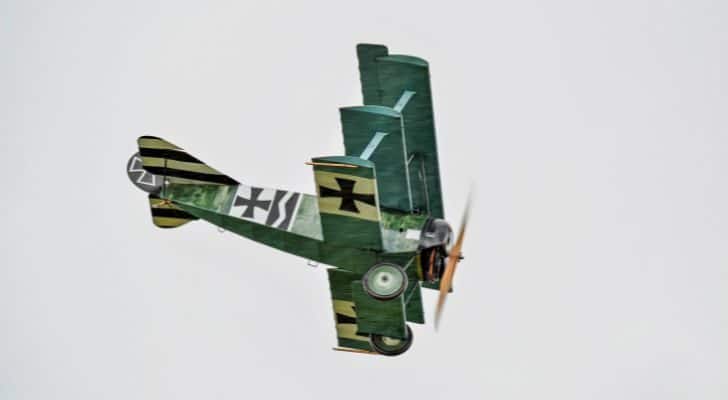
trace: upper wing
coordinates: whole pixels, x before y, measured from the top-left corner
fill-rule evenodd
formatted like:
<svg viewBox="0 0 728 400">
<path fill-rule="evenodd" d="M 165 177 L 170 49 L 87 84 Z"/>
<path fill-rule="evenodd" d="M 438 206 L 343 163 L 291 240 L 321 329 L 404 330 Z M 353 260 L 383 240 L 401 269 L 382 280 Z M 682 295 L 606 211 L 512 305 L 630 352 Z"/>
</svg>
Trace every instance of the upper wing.
<svg viewBox="0 0 728 400">
<path fill-rule="evenodd" d="M 382 206 L 408 212 L 421 212 L 437 218 L 444 218 L 437 149 L 434 124 L 428 64 L 425 60 L 411 56 L 389 55 L 386 46 L 361 44 L 357 48 L 363 96 L 365 107 L 341 108 L 341 114 L 346 154 L 371 160 L 375 163 L 379 182 L 380 201 Z"/>
</svg>

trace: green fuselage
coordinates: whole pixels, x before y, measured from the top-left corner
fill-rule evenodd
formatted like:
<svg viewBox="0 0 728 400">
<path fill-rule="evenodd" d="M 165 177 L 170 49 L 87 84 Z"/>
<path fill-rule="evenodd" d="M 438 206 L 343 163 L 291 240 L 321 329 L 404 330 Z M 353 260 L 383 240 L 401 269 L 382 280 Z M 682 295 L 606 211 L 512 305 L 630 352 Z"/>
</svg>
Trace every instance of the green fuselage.
<svg viewBox="0 0 728 400">
<path fill-rule="evenodd" d="M 221 228 L 285 252 L 318 262 L 360 273 L 364 272 L 375 263 L 384 260 L 397 260 L 410 259 L 417 253 L 420 240 L 419 234 L 427 220 L 427 216 L 381 211 L 382 240 L 384 247 L 382 251 L 350 246 L 330 245 L 322 235 L 317 196 L 302 194 L 295 218 L 287 230 L 255 222 L 231 212 L 237 186 L 168 183 L 160 194 L 160 197 L 171 201 L 180 208 L 196 217 L 207 221 Z"/>
</svg>

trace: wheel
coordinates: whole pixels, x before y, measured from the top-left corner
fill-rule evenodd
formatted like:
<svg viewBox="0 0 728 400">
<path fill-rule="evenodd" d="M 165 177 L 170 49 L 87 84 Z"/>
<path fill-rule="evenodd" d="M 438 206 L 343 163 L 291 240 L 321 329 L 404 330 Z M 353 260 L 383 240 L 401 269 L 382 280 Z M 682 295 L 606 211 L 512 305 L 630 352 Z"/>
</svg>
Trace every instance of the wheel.
<svg viewBox="0 0 728 400">
<path fill-rule="evenodd" d="M 390 263 L 381 263 L 373 266 L 366 272 L 362 280 L 363 287 L 366 293 L 375 299 L 384 300 L 392 299 L 400 295 L 406 288 L 408 284 L 408 279 L 405 271 L 400 266 Z"/>
<path fill-rule="evenodd" d="M 374 334 L 370 334 L 370 343 L 375 351 L 380 354 L 388 356 L 397 356 L 407 351 L 411 347 L 413 340 L 413 335 L 410 327 L 406 325 L 407 329 L 407 339 L 392 338 L 390 337 Z"/>
</svg>

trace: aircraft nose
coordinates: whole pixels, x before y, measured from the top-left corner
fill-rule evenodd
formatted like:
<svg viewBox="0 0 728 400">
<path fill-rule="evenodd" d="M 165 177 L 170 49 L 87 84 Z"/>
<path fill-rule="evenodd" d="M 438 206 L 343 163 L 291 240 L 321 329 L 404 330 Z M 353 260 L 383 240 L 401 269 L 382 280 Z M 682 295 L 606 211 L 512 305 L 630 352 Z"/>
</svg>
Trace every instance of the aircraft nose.
<svg viewBox="0 0 728 400">
<path fill-rule="evenodd" d="M 449 223 L 442 219 L 431 219 L 426 225 L 422 234 L 420 246 L 423 248 L 428 248 L 438 246 L 446 246 L 450 244 L 452 240 L 452 230 Z"/>
</svg>

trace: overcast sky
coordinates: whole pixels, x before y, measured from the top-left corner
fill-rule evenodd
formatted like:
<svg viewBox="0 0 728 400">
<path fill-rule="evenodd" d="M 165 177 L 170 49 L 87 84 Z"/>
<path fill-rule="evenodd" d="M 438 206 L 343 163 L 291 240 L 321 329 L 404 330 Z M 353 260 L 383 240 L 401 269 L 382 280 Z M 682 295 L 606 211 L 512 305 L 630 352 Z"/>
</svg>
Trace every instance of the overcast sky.
<svg viewBox="0 0 728 400">
<path fill-rule="evenodd" d="M 724 1 L 578 1 L 442 2 L 436 7 L 408 1 L 298 2 L 11 1 L 0 1 L 0 159 L 5 190 L 0 209 L 0 399 L 170 399 L 337 398 L 560 399 L 728 399 L 728 188 L 728 82 L 728 4 Z M 244 183 L 314 193 L 313 178 L 304 161 L 313 156 L 342 154 L 343 148 L 337 107 L 361 104 L 355 45 L 360 42 L 388 44 L 392 53 L 414 54 L 430 61 L 446 215 L 456 226 L 471 182 L 478 188 L 464 255 L 440 330 L 416 325 L 414 347 L 402 357 L 386 358 L 334 352 L 335 332 L 324 265 L 314 270 L 303 261 L 198 221 L 170 231 L 152 226 L 146 196 L 129 183 L 123 170 L 140 134 L 160 135 Z M 424 300 L 430 322 L 436 293 L 427 292 Z"/>
</svg>

